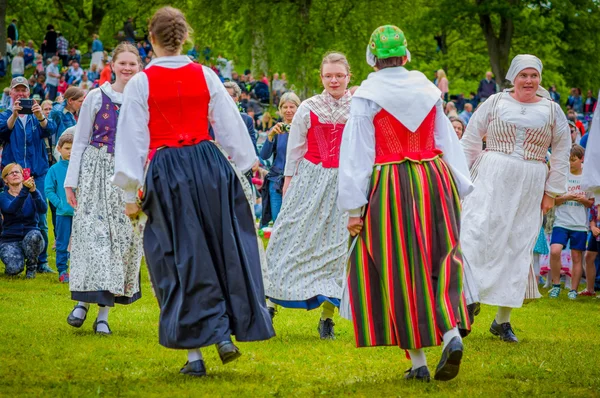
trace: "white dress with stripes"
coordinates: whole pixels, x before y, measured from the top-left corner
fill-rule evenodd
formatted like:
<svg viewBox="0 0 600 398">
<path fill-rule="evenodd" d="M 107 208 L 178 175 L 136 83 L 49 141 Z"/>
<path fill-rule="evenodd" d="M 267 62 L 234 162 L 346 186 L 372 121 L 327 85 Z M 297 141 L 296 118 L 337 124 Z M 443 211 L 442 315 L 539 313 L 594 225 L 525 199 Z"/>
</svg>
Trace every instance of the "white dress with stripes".
<svg viewBox="0 0 600 398">
<path fill-rule="evenodd" d="M 568 173 L 571 142 L 569 127 L 565 115 L 557 104 L 545 99 L 535 103 L 522 103 L 512 98 L 507 91 L 491 97 L 474 113 L 461 143 L 472 172 L 474 191 L 464 199 L 461 226 L 461 244 L 464 256 L 470 267 L 478 289 L 481 303 L 516 308 L 521 307 L 526 296 L 528 277 L 533 259 L 533 249 L 542 223 L 541 203 L 545 191 L 553 196 L 565 193 Z M 551 146 L 550 170 L 545 162 L 545 154 Z M 482 139 L 486 135 L 487 149 L 482 152 Z M 528 293 L 528 299 L 539 295 L 536 288 L 532 296 Z"/>
</svg>

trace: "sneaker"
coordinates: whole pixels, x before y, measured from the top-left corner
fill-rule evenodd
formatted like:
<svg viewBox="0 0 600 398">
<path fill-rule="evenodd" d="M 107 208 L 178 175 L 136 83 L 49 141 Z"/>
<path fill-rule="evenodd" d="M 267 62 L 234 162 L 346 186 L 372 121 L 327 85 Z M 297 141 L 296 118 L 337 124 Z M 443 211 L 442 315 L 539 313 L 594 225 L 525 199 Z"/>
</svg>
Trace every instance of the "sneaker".
<svg viewBox="0 0 600 398">
<path fill-rule="evenodd" d="M 552 287 L 549 292 L 549 298 L 558 298 L 560 294 L 561 288 L 559 287 Z"/>
<path fill-rule="evenodd" d="M 578 295 L 585 296 L 593 297 L 595 296 L 595 292 L 591 292 L 586 289 L 578 293 Z"/>
<path fill-rule="evenodd" d="M 26 273 L 26 279 L 34 279 L 36 276 L 36 271 L 35 269 L 33 270 L 27 270 Z"/>
<path fill-rule="evenodd" d="M 568 293 L 568 297 L 570 300 L 574 300 L 578 298 L 577 297 L 578 294 L 576 290 L 570 290 Z"/>
<path fill-rule="evenodd" d="M 334 322 L 329 318 L 325 319 L 327 320 L 320 320 L 318 330 L 320 334 L 320 338 L 324 340 L 335 340 L 334 327 Z"/>
<path fill-rule="evenodd" d="M 69 283 L 69 273 L 67 272 L 61 272 L 59 276 L 59 282 L 64 283 Z"/>
<path fill-rule="evenodd" d="M 49 267 L 47 263 L 43 263 L 45 264 L 39 264 L 37 267 L 37 271 L 40 273 L 56 273 L 56 271 L 55 271 L 50 268 Z"/>
</svg>

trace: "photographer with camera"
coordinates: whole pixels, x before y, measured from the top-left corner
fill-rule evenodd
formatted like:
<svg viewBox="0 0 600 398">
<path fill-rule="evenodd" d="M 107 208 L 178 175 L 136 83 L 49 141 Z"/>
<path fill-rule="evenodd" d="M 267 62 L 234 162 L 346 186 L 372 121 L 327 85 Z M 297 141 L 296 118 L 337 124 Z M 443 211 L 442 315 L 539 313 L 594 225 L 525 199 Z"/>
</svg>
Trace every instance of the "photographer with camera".
<svg viewBox="0 0 600 398">
<path fill-rule="evenodd" d="M 268 225 L 271 220 L 275 222 L 280 211 L 282 202 L 283 172 L 285 168 L 288 137 L 291 123 L 301 101 L 296 94 L 292 92 L 284 93 L 281 98 L 279 106 L 279 113 L 283 119 L 283 122 L 278 123 L 269 131 L 267 139 L 264 143 L 260 153 L 261 159 L 268 159 L 273 157 L 273 163 L 266 177 L 268 184 L 264 184 L 261 190 L 261 194 L 263 209 L 261 223 L 262 226 Z"/>
<path fill-rule="evenodd" d="M 44 191 L 45 177 L 49 167 L 44 140 L 56 132 L 56 124 L 45 116 L 40 105 L 35 101 L 29 99 L 30 93 L 28 81 L 23 77 L 17 77 L 11 80 L 10 93 L 13 104 L 12 109 L 0 113 L 0 141 L 5 142 L 2 157 L 2 168 L 11 163 L 16 163 L 24 167 L 24 172 L 34 178 L 35 183 L 45 201 Z M 48 228 L 45 214 L 39 216 L 39 226 L 46 244 L 39 258 L 37 271 L 42 273 L 55 272 L 47 266 L 47 237 Z"/>
</svg>

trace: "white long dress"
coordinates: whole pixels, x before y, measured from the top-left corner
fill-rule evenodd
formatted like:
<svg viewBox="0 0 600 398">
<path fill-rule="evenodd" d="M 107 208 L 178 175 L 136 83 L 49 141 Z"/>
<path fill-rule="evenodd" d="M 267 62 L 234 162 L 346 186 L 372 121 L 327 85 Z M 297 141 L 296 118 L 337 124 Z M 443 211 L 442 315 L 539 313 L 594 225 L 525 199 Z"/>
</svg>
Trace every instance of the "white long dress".
<svg viewBox="0 0 600 398">
<path fill-rule="evenodd" d="M 545 99 L 535 103 L 521 103 L 512 98 L 506 91 L 490 97 L 473 115 L 461 143 L 473 175 L 474 191 L 464 199 L 461 226 L 461 244 L 465 260 L 469 263 L 478 288 L 481 303 L 515 308 L 522 307 L 527 287 L 528 275 L 533 259 L 533 250 L 542 223 L 541 202 L 545 191 L 553 196 L 565 193 L 569 166 L 569 157 L 571 142 L 567 121 L 559 105 Z M 540 145 L 535 146 L 535 142 L 547 142 L 552 149 L 550 171 L 543 160 L 545 153 Z M 482 138 L 487 135 L 488 149 L 482 153 Z"/>
<path fill-rule="evenodd" d="M 591 128 L 588 139 L 586 148 L 585 163 L 582 180 L 582 189 L 593 192 L 596 199 L 595 204 L 600 206 L 600 107 L 597 106 L 594 112 Z"/>
</svg>

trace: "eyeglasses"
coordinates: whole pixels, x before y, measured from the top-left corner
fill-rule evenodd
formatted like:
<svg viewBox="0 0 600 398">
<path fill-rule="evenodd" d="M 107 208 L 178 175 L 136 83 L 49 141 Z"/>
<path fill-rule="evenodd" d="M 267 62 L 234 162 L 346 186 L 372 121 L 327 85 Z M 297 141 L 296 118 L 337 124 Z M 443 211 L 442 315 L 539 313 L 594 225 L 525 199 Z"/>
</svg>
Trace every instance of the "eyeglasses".
<svg viewBox="0 0 600 398">
<path fill-rule="evenodd" d="M 328 74 L 326 75 L 322 75 L 322 78 L 327 81 L 330 81 L 335 77 L 336 80 L 342 80 L 348 76 L 348 74 L 338 74 L 332 75 Z"/>
<path fill-rule="evenodd" d="M 10 172 L 6 175 L 13 176 L 13 175 L 15 176 L 21 174 L 22 174 L 22 172 L 18 170 L 17 170 Z"/>
</svg>

